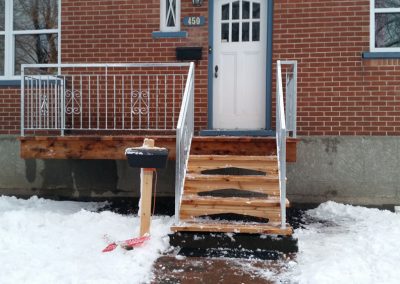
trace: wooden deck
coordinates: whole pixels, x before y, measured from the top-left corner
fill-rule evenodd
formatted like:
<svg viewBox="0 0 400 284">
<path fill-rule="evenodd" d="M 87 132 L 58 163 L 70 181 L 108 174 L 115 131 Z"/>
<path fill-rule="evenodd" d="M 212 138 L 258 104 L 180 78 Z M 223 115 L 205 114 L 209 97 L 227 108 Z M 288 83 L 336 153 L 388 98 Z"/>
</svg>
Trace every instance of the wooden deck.
<svg viewBox="0 0 400 284">
<path fill-rule="evenodd" d="M 102 159 L 121 160 L 126 159 L 125 154 L 125 149 L 131 147 L 137 147 L 142 145 L 145 137 L 155 139 L 155 146 L 168 148 L 170 152 L 169 159 L 175 159 L 175 136 L 171 135 L 159 136 L 152 135 L 148 136 L 142 135 L 128 136 L 32 136 L 20 137 L 20 156 L 24 159 Z M 193 138 L 191 150 L 191 155 L 228 155 L 267 156 L 276 155 L 276 144 L 275 137 L 232 137 L 222 136 L 214 137 L 198 136 Z M 287 162 L 296 162 L 296 146 L 299 139 L 287 139 Z"/>
</svg>

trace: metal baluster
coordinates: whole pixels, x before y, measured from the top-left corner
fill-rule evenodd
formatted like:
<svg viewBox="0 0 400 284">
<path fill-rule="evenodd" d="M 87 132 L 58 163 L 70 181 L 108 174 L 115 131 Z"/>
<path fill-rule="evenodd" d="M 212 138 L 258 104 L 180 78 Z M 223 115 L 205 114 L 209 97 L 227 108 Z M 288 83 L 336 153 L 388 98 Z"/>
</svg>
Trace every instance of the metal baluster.
<svg viewBox="0 0 400 284">
<path fill-rule="evenodd" d="M 130 128 L 132 131 L 133 127 L 133 83 L 132 74 L 130 77 Z"/>
<path fill-rule="evenodd" d="M 71 129 L 74 129 L 74 104 L 75 88 L 74 90 L 75 86 L 74 84 L 75 76 L 74 74 L 72 77 L 71 97 L 71 101 L 72 109 L 72 113 L 71 111 L 72 116 L 71 116 L 72 118 Z"/>
<path fill-rule="evenodd" d="M 168 129 L 167 128 L 167 75 L 165 75 L 164 78 L 164 101 L 165 99 L 164 104 L 164 130 Z"/>
<path fill-rule="evenodd" d="M 108 95 L 108 69 L 106 66 L 106 70 L 105 87 L 105 129 L 108 129 L 108 105 L 107 101 Z"/>
<path fill-rule="evenodd" d="M 41 103 L 42 86 L 41 76 L 39 74 L 39 91 L 38 98 L 39 96 L 38 101 L 38 108 L 37 112 L 38 110 L 39 124 L 39 129 L 43 128 L 42 127 L 42 118 L 40 113 Z"/>
<path fill-rule="evenodd" d="M 173 101 L 172 105 L 173 103 L 172 110 L 172 127 L 174 130 L 175 126 L 175 76 L 173 73 L 172 77 L 173 75 L 173 86 L 172 97 Z"/>
<path fill-rule="evenodd" d="M 123 130 L 125 129 L 124 116 L 125 116 L 124 112 L 125 108 L 124 99 L 125 94 L 124 87 L 125 81 L 124 77 L 126 76 L 122 75 L 122 125 L 121 129 Z"/>
<path fill-rule="evenodd" d="M 142 129 L 142 125 L 141 122 L 142 124 L 141 114 L 142 106 L 141 108 L 142 94 L 142 81 L 141 83 L 142 79 L 142 77 L 140 74 L 139 79 L 139 90 L 138 94 L 139 106 L 139 127 L 137 128 Z"/>
<path fill-rule="evenodd" d="M 88 129 L 91 129 L 91 75 L 88 75 Z"/>
<path fill-rule="evenodd" d="M 80 75 L 80 104 L 79 108 L 80 114 L 80 129 L 84 128 L 83 127 L 83 102 L 82 104 L 83 100 L 83 90 L 82 86 L 83 84 L 82 79 L 82 75 Z"/>
<path fill-rule="evenodd" d="M 158 107 L 159 91 L 159 85 L 158 87 L 159 82 L 158 75 L 156 75 L 156 129 L 158 129 L 158 111 L 159 113 Z"/>
<path fill-rule="evenodd" d="M 151 112 L 150 104 L 151 100 L 150 99 L 150 78 L 148 74 L 147 86 L 148 84 L 147 93 L 147 129 L 150 129 L 150 110 Z"/>
<path fill-rule="evenodd" d="M 97 129 L 101 128 L 100 127 L 99 112 L 100 112 L 99 107 L 100 109 L 99 94 L 99 88 L 100 84 L 99 75 L 97 75 L 97 92 L 96 96 L 97 104 L 96 102 L 97 108 Z"/>
<path fill-rule="evenodd" d="M 113 116 L 114 124 L 114 131 L 116 128 L 116 75 L 114 75 L 113 78 L 113 85 L 114 89 L 113 96 L 113 114 L 114 118 Z"/>
</svg>

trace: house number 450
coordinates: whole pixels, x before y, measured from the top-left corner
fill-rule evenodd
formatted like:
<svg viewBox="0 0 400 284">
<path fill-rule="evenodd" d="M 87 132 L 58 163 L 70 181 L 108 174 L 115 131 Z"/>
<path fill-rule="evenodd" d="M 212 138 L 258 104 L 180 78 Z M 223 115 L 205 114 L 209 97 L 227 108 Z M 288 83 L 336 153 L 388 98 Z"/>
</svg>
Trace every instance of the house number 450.
<svg viewBox="0 0 400 284">
<path fill-rule="evenodd" d="M 203 26 L 205 23 L 205 17 L 203 16 L 189 16 L 184 18 L 183 22 L 185 26 Z"/>
<path fill-rule="evenodd" d="M 192 17 L 188 17 L 188 25 L 200 25 L 201 23 L 200 17 L 196 17 L 194 16 Z"/>
</svg>

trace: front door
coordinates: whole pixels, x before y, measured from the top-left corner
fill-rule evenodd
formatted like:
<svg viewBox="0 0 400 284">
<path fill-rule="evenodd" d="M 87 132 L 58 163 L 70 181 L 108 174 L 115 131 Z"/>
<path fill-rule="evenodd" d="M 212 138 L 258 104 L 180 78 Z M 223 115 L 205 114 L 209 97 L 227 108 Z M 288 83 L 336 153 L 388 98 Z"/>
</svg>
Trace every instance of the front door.
<svg viewBox="0 0 400 284">
<path fill-rule="evenodd" d="M 240 130 L 251 129 L 265 129 L 266 119 L 266 44 L 267 30 L 266 26 L 267 4 L 265 0 L 214 0 L 214 23 L 213 92 L 213 129 L 236 129 Z"/>
</svg>

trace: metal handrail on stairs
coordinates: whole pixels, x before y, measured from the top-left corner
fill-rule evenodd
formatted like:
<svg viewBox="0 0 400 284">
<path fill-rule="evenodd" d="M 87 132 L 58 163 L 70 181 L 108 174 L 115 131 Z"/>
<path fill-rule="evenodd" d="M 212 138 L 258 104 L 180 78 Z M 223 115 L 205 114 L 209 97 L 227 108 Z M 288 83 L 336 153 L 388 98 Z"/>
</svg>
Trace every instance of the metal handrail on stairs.
<svg viewBox="0 0 400 284">
<path fill-rule="evenodd" d="M 189 158 L 191 143 L 194 132 L 194 97 L 195 67 L 193 61 L 190 65 L 180 111 L 176 132 L 176 166 L 175 189 L 175 223 L 178 224 L 180 219 L 179 214 L 183 191 L 187 167 Z"/>
<path fill-rule="evenodd" d="M 277 150 L 279 174 L 280 199 L 281 215 L 281 227 L 282 229 L 286 228 L 286 139 L 289 133 L 292 137 L 296 137 L 296 119 L 297 97 L 297 61 L 283 61 L 277 60 L 276 97 L 276 128 Z M 289 65 L 289 70 L 286 74 L 285 83 L 285 89 L 283 88 L 282 71 L 282 65 Z M 285 90 L 286 108 L 286 114 L 285 116 L 284 95 Z"/>
</svg>

